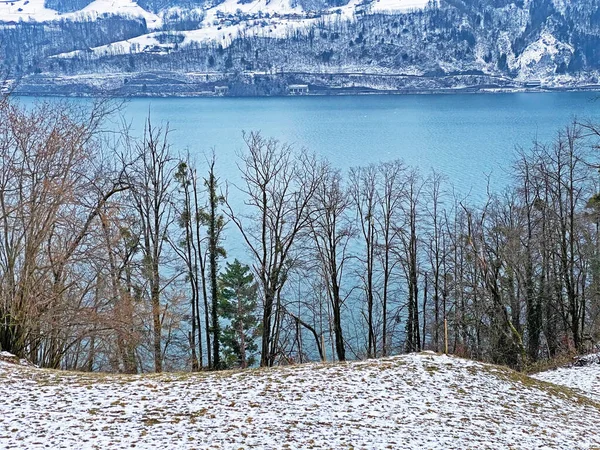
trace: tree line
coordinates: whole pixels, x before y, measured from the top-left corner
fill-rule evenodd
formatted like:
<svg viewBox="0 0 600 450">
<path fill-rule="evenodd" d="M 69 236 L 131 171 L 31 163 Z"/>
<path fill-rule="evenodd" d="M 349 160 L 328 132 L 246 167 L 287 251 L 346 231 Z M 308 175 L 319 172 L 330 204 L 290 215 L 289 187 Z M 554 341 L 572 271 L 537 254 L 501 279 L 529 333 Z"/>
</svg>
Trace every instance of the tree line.
<svg viewBox="0 0 600 450">
<path fill-rule="evenodd" d="M 167 125 L 156 126 L 148 117 L 141 137 L 133 137 L 127 130 L 107 132 L 107 121 L 118 113 L 119 104 L 102 100 L 86 105 L 43 101 L 27 108 L 6 97 L 0 105 L 0 347 L 44 367 L 127 372 L 266 366 L 309 361 L 369 358 L 430 349 L 525 369 L 538 361 L 585 350 L 599 341 L 600 201 L 597 158 L 600 130 L 592 124 L 573 123 L 558 132 L 552 141 L 518 150 L 508 187 L 473 198 L 455 193 L 447 179 L 436 171 L 426 174 L 397 160 L 340 170 L 312 153 L 253 132 L 242 135 L 246 146 L 239 156 L 236 184 L 227 183 L 218 172 L 218 156 L 212 153 L 202 161 L 174 150 Z M 227 235 L 243 244 L 244 252 L 229 256 Z"/>
</svg>

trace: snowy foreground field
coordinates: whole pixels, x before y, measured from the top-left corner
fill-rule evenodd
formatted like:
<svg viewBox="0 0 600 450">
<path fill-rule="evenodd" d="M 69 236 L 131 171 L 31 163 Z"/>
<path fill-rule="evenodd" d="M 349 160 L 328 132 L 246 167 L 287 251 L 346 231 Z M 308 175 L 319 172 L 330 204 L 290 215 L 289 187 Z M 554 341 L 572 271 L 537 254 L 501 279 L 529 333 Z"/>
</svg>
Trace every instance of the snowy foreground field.
<svg viewBox="0 0 600 450">
<path fill-rule="evenodd" d="M 403 449 L 483 449 L 600 448 L 600 405 L 585 394 L 587 389 L 597 391 L 599 384 L 600 365 L 549 372 L 537 376 L 555 382 L 572 383 L 581 390 L 577 391 L 533 379 L 506 369 L 452 357 L 423 353 L 369 361 L 341 364 L 315 364 L 265 370 L 203 374 L 176 374 L 128 376 L 65 373 L 0 362 L 0 449 L 119 448 L 169 449 L 222 448 L 371 449 L 380 448 Z"/>
</svg>

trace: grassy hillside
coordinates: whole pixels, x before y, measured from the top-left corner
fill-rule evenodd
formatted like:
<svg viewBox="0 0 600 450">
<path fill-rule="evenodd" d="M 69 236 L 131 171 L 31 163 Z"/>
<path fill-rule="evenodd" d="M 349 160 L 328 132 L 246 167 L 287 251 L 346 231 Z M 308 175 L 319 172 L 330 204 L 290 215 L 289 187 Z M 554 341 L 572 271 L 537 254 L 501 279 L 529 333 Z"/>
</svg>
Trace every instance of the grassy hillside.
<svg viewBox="0 0 600 450">
<path fill-rule="evenodd" d="M 177 374 L 126 376 L 56 372 L 1 362 L 0 371 L 0 448 L 20 449 L 51 448 L 334 448 L 446 448 L 592 448 L 600 445 L 597 427 L 600 422 L 600 405 L 572 390 L 533 379 L 507 369 L 452 357 L 424 353 L 346 364 L 315 364 L 280 368 L 204 374 Z"/>
</svg>

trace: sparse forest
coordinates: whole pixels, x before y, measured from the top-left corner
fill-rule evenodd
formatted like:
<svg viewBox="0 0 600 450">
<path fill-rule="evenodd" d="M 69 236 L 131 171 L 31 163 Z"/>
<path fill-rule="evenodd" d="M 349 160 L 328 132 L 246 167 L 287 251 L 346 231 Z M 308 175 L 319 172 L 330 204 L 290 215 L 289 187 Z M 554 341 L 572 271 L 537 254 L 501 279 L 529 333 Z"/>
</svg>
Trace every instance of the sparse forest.
<svg viewBox="0 0 600 450">
<path fill-rule="evenodd" d="M 115 101 L 98 101 L 77 106 L 66 102 L 40 102 L 28 109 L 6 96 L 0 105 L 0 348 L 47 368 L 134 373 L 154 371 L 215 369 L 300 363 L 305 361 L 362 359 L 429 349 L 525 369 L 538 361 L 585 350 L 600 341 L 600 187 L 598 181 L 600 129 L 592 124 L 575 122 L 558 131 L 552 142 L 538 142 L 517 152 L 510 186 L 477 199 L 453 195 L 452 182 L 439 173 L 422 173 L 398 160 L 341 171 L 310 152 L 256 133 L 244 134 L 245 148 L 238 161 L 241 183 L 229 187 L 226 173 L 220 173 L 218 154 L 201 161 L 181 152 L 170 138 L 168 126 L 147 120 L 142 137 L 106 131 L 105 121 L 119 111 Z M 229 256 L 225 236 L 236 231 L 247 251 L 242 255 Z"/>
</svg>

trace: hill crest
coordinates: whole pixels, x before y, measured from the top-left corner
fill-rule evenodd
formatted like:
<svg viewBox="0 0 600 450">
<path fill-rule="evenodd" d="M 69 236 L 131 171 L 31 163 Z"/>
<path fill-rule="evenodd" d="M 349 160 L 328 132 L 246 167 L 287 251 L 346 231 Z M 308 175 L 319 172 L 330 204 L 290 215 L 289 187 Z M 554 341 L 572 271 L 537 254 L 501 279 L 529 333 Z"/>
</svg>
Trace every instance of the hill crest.
<svg viewBox="0 0 600 450">
<path fill-rule="evenodd" d="M 123 376 L 58 372 L 0 363 L 0 431 L 0 447 L 15 449 L 72 446 L 123 447 L 136 442 L 136 448 L 207 448 L 212 445 L 224 448 L 320 448 L 475 448 L 587 448 L 600 445 L 596 431 L 600 418 L 600 405 L 575 391 L 533 379 L 504 368 L 448 356 L 422 353 L 342 364 L 311 364 L 279 368 L 200 374 L 174 374 Z"/>
</svg>

